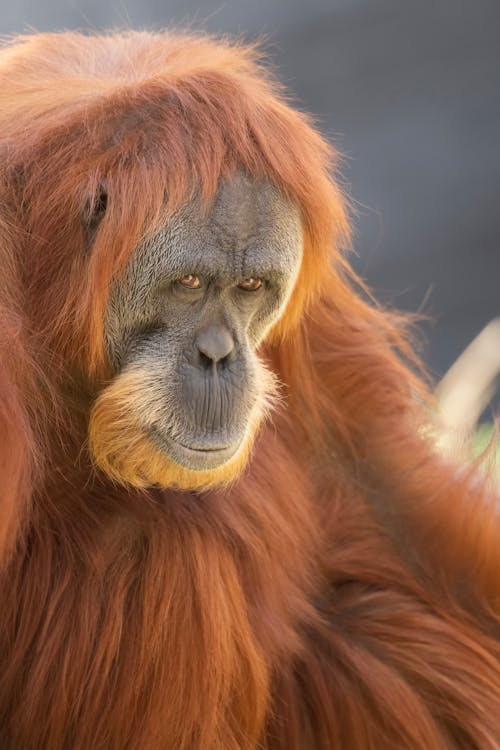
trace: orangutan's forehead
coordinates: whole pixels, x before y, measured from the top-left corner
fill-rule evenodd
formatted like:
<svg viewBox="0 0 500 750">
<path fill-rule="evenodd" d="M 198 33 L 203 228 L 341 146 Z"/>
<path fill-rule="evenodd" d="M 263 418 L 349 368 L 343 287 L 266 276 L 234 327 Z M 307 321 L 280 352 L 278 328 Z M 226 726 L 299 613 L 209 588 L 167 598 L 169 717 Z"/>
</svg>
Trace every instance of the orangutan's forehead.
<svg viewBox="0 0 500 750">
<path fill-rule="evenodd" d="M 155 271 L 175 275 L 195 271 L 211 276 L 243 276 L 255 274 L 268 277 L 288 276 L 297 269 L 302 250 L 302 229 L 299 211 L 295 205 L 270 184 L 239 173 L 221 182 L 213 202 L 209 208 L 202 208 L 199 200 L 195 200 L 178 211 L 161 231 L 140 249 L 131 264 L 140 263 L 142 269 L 154 266 Z"/>
</svg>

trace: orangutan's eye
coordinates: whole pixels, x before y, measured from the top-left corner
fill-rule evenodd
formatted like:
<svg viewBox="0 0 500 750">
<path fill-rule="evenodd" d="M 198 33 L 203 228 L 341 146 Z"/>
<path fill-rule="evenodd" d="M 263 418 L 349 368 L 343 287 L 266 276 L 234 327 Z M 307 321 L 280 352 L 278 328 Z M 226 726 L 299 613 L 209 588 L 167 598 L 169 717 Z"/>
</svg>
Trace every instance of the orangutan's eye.
<svg viewBox="0 0 500 750">
<path fill-rule="evenodd" d="M 199 277 L 193 274 L 188 274 L 178 279 L 178 283 L 184 287 L 190 289 L 199 289 L 202 285 L 201 281 Z"/>
<path fill-rule="evenodd" d="M 255 292 L 261 288 L 263 283 L 262 279 L 254 277 L 251 277 L 240 280 L 237 285 L 239 289 L 250 292 Z"/>
</svg>

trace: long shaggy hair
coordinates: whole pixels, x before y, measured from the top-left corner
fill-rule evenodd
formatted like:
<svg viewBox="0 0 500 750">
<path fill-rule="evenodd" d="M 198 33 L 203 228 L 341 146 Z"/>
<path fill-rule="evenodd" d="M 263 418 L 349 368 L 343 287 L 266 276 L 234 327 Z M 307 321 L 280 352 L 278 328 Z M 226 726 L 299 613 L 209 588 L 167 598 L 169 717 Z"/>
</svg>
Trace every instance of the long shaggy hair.
<svg viewBox="0 0 500 750">
<path fill-rule="evenodd" d="M 336 156 L 302 113 L 292 110 L 251 47 L 197 35 L 130 33 L 105 36 L 39 35 L 16 38 L 0 51 L 0 545 L 0 744 L 3 750 L 352 750 L 497 750 L 500 746 L 500 523 L 498 500 L 475 476 L 441 461 L 425 433 L 425 388 L 408 365 L 413 356 L 398 319 L 366 300 L 341 251 L 349 243 L 345 204 L 334 180 Z M 260 356 L 283 385 L 284 404 L 260 428 L 248 466 L 234 484 L 200 493 L 118 486 L 92 466 L 87 445 L 89 412 L 110 376 L 103 339 L 103 321 L 111 282 L 123 270 L 134 249 L 200 189 L 208 206 L 220 179 L 238 168 L 274 184 L 300 208 L 306 241 L 298 281 L 284 316 L 268 336 Z M 91 216 L 105 184 L 109 202 L 90 246 L 84 216 Z"/>
</svg>

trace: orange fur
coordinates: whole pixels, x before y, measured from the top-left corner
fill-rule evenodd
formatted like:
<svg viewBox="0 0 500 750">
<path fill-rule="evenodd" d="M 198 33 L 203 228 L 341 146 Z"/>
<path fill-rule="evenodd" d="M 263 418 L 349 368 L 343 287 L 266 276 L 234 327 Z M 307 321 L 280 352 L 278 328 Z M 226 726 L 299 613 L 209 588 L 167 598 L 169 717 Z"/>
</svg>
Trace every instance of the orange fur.
<svg viewBox="0 0 500 750">
<path fill-rule="evenodd" d="M 334 180 L 335 156 L 305 116 L 291 109 L 251 48 L 205 36 L 129 33 L 106 36 L 38 35 L 12 40 L 0 53 L 1 240 L 0 245 L 0 505 L 2 566 L 0 572 L 0 746 L 6 750 L 136 750 L 453 750 L 498 750 L 500 743 L 500 526 L 497 497 L 478 478 L 439 459 L 423 433 L 425 387 L 406 365 L 414 357 L 397 318 L 365 300 L 340 250 L 348 238 L 345 204 Z M 220 179 L 238 168 L 274 183 L 299 206 L 305 231 L 304 255 L 297 284 L 284 315 L 267 340 L 262 356 L 284 386 L 285 404 L 260 427 L 247 469 L 232 484 L 201 492 L 129 486 L 168 468 L 144 466 L 140 438 L 130 464 L 119 468 L 120 485 L 92 465 L 86 442 L 92 407 L 91 443 L 112 427 L 109 415 L 124 412 L 130 380 L 108 384 L 102 325 L 110 285 L 142 238 L 154 231 L 200 187 L 208 206 Z M 81 216 L 105 180 L 110 202 L 90 253 L 86 246 Z M 113 476 L 112 440 L 94 451 Z M 129 405 L 141 405 L 133 384 Z M 136 423 L 132 415 L 130 441 L 134 449 Z"/>
</svg>

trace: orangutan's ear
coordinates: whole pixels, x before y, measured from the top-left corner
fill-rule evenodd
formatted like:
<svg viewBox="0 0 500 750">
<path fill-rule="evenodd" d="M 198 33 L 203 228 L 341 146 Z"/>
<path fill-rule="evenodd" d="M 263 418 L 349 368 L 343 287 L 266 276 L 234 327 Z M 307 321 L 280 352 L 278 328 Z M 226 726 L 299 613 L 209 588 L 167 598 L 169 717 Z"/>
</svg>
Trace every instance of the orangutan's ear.
<svg viewBox="0 0 500 750">
<path fill-rule="evenodd" d="M 83 214 L 83 221 L 88 248 L 92 245 L 98 230 L 100 224 L 106 212 L 108 204 L 108 191 L 106 181 L 102 181 L 98 184 L 96 192 L 85 202 Z"/>
</svg>

